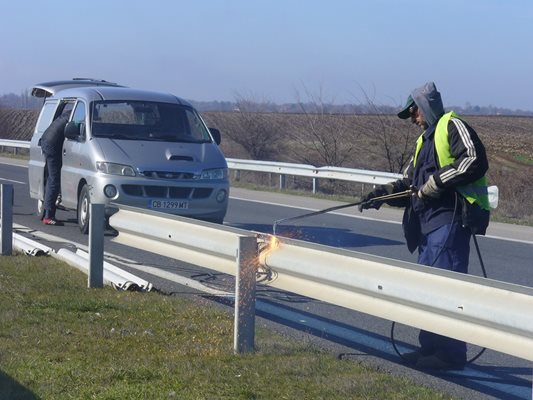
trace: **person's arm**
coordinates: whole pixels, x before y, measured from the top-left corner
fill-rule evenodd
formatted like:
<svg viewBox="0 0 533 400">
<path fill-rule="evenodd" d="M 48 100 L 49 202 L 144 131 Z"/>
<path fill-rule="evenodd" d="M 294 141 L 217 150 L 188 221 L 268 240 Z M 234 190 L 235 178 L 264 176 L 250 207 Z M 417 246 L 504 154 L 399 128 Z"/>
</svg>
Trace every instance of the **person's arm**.
<svg viewBox="0 0 533 400">
<path fill-rule="evenodd" d="M 457 118 L 452 118 L 449 123 L 448 128 L 450 151 L 455 160 L 453 163 L 442 168 L 434 175 L 435 182 L 438 187 L 446 189 L 471 183 L 484 176 L 488 168 L 488 162 L 484 146 L 476 133 L 469 125 Z"/>
<path fill-rule="evenodd" d="M 408 198 L 401 198 L 384 201 L 372 201 L 373 198 L 404 191 L 410 189 L 411 181 L 411 177 L 413 168 L 412 159 L 404 171 L 404 175 L 402 178 L 387 184 L 377 185 L 374 190 L 361 197 L 361 202 L 358 208 L 362 213 L 362 210 L 372 208 L 379 209 L 384 202 L 391 206 L 398 207 L 406 207 L 409 201 Z"/>
</svg>

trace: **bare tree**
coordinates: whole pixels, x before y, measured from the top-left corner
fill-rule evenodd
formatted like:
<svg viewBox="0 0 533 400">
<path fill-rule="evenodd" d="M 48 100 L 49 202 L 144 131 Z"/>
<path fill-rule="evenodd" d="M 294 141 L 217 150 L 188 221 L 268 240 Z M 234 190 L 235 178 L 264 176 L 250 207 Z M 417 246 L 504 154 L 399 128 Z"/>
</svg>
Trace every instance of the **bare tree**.
<svg viewBox="0 0 533 400">
<path fill-rule="evenodd" d="M 349 123 L 349 116 L 345 114 L 334 115 L 330 110 L 332 102 L 324 102 L 322 89 L 320 89 L 319 94 L 315 96 L 305 89 L 306 98 L 304 102 L 297 91 L 297 99 L 302 118 L 293 121 L 288 133 L 293 142 L 291 149 L 292 156 L 298 161 L 319 166 L 342 166 L 353 156 L 355 145 L 355 139 L 358 135 L 356 127 Z"/>
<path fill-rule="evenodd" d="M 418 134 L 412 126 L 402 124 L 395 115 L 385 114 L 381 111 L 381 107 L 377 106 L 363 89 L 365 101 L 372 115 L 373 124 L 371 128 L 362 130 L 364 136 L 371 139 L 362 142 L 362 146 L 367 153 L 383 159 L 389 172 L 397 173 L 401 173 L 408 163 L 413 154 L 415 141 Z"/>
<path fill-rule="evenodd" d="M 230 113 L 225 113 L 224 118 L 220 118 L 217 126 L 234 142 L 240 145 L 244 149 L 251 159 L 264 160 L 270 160 L 274 159 L 279 155 L 281 143 L 284 136 L 283 123 L 283 119 L 276 114 L 264 112 L 268 107 L 268 103 L 255 101 L 251 98 L 246 98 L 237 94 L 235 103 L 236 105 L 234 112 Z M 217 116 L 211 115 L 211 119 L 216 123 Z"/>
</svg>

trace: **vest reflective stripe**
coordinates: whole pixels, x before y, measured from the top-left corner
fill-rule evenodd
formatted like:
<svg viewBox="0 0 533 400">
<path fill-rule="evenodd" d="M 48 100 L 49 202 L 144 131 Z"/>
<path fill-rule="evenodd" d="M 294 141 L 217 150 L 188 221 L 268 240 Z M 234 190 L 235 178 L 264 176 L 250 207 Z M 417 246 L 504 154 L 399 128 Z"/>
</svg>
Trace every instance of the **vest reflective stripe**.
<svg viewBox="0 0 533 400">
<path fill-rule="evenodd" d="M 452 111 L 443 115 L 439 120 L 436 128 L 434 142 L 439 164 L 442 167 L 453 163 L 456 159 L 451 154 L 448 136 L 448 124 L 451 118 L 459 118 L 457 114 Z M 490 209 L 488 200 L 487 181 L 485 176 L 472 183 L 467 185 L 457 187 L 457 191 L 465 197 L 471 204 L 476 203 L 482 208 L 486 210 Z M 417 140 L 414 158 L 413 159 L 413 166 L 415 166 L 418 155 L 423 143 L 423 133 Z"/>
</svg>

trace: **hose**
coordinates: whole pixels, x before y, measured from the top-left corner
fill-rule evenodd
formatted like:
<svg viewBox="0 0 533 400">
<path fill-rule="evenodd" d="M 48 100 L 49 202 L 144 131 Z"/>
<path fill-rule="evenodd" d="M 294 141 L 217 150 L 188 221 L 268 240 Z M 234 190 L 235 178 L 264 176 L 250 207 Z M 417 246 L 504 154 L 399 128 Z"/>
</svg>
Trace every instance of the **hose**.
<svg viewBox="0 0 533 400">
<path fill-rule="evenodd" d="M 394 333 L 396 322 L 392 321 L 391 330 L 390 334 L 391 342 L 395 351 L 404 363 L 410 363 L 406 360 L 398 349 L 394 337 Z M 487 274 L 481 254 L 477 239 L 475 234 L 472 234 L 476 250 L 480 264 L 482 269 L 483 277 L 487 279 Z M 478 354 L 474 356 L 470 359 L 466 361 L 466 364 L 471 364 L 476 360 L 485 352 L 486 348 L 482 348 Z M 443 245 L 437 254 L 434 260 L 430 266 L 434 265 L 443 250 L 451 232 L 451 228 Z M 458 200 L 458 195 L 459 194 L 455 193 L 455 198 L 454 211 L 451 223 L 452 226 L 453 224 L 457 210 Z"/>
<path fill-rule="evenodd" d="M 276 220 L 273 225 L 273 235 L 276 236 L 277 225 L 283 222 L 293 221 L 313 216 L 322 214 L 344 208 L 355 206 L 362 204 L 367 203 L 367 201 L 360 201 L 358 202 L 340 205 L 309 213 L 293 217 Z M 384 201 L 401 198 L 409 196 L 413 194 L 413 189 L 409 189 L 401 192 L 394 193 L 372 198 L 370 201 L 372 202 L 379 201 Z"/>
</svg>

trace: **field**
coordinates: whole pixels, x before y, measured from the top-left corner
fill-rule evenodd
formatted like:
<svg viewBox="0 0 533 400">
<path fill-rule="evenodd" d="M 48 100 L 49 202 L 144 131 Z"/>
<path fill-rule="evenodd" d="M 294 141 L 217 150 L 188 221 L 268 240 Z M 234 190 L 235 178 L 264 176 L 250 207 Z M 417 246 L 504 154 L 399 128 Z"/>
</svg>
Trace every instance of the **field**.
<svg viewBox="0 0 533 400">
<path fill-rule="evenodd" d="M 206 112 L 202 114 L 209 126 L 219 128 L 223 136 L 221 147 L 227 157 L 304 163 L 319 166 L 337 166 L 395 172 L 401 172 L 413 151 L 413 144 L 419 132 L 410 124 L 391 115 L 373 115 L 333 114 L 322 113 L 319 107 L 312 112 L 297 114 L 246 112 Z M 489 183 L 498 186 L 500 195 L 499 207 L 493 212 L 493 219 L 512 223 L 533 224 L 533 189 L 529 181 L 533 174 L 533 118 L 510 116 L 464 116 L 465 120 L 475 128 L 485 145 L 490 162 Z M 29 140 L 38 115 L 37 110 L 0 109 L 0 138 L 23 140 Z M 320 189 L 327 194 L 358 196 L 364 188 L 360 185 L 337 182 L 323 182 Z M 289 182 L 292 189 L 307 190 L 312 186 L 309 180 L 293 178 Z M 268 176 L 249 176 L 248 180 L 268 185 L 273 180 Z"/>
</svg>

